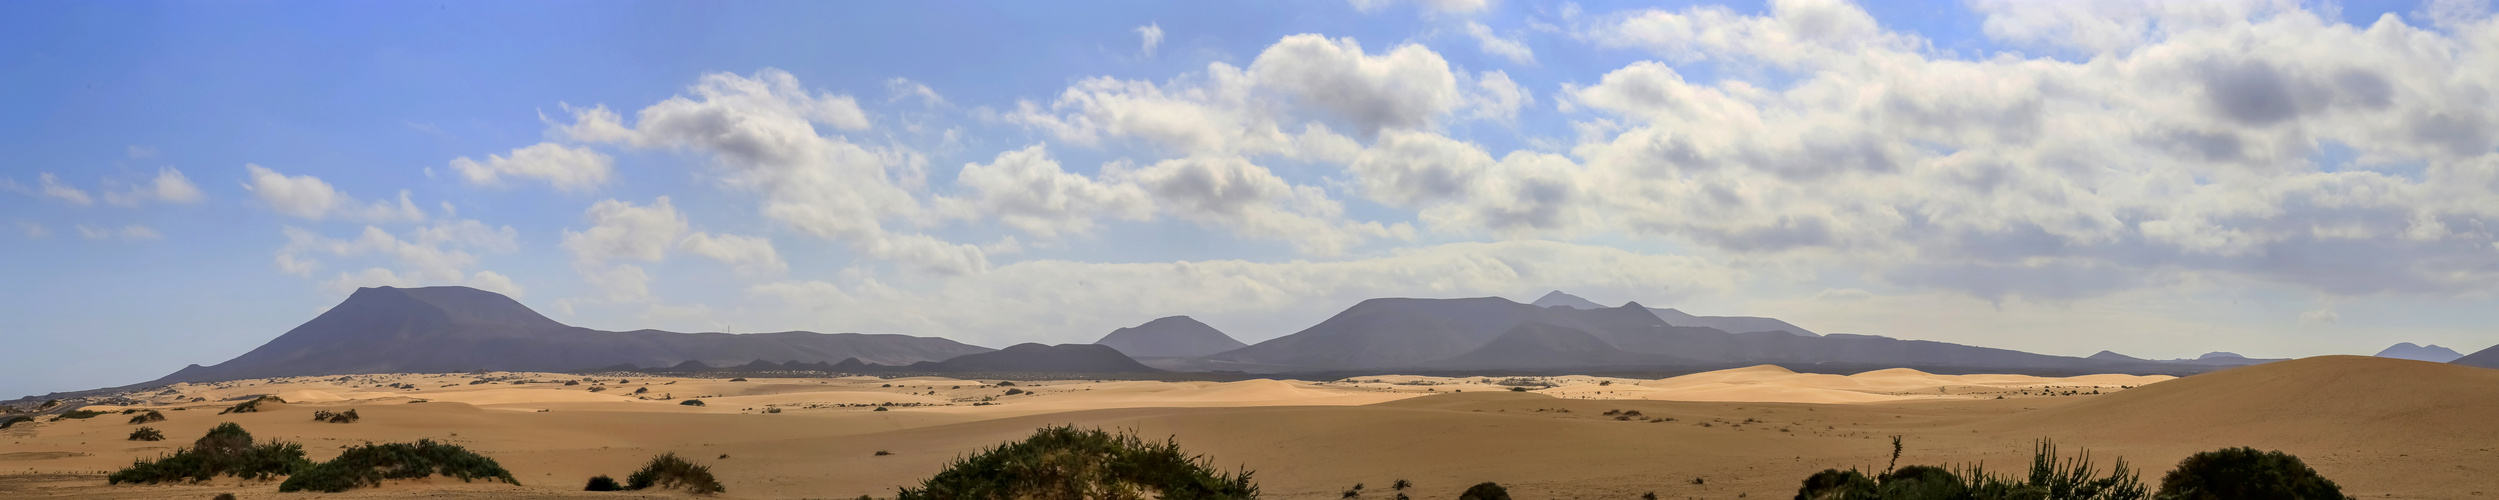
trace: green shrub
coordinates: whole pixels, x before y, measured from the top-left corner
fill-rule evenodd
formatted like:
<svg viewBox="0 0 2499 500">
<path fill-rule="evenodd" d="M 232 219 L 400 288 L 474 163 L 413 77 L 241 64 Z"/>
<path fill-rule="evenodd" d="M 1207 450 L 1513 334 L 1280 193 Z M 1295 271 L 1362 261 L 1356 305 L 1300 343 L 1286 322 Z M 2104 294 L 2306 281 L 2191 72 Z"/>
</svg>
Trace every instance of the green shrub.
<svg viewBox="0 0 2499 500">
<path fill-rule="evenodd" d="M 589 479 L 585 487 L 584 491 L 595 491 L 599 492 L 616 491 L 620 491 L 624 489 L 622 485 L 612 478 L 606 475 L 598 475 Z"/>
<path fill-rule="evenodd" d="M 1470 487 L 1460 495 L 1459 500 L 1509 500 L 1510 498 L 1505 488 L 1493 482 L 1483 482 Z"/>
<path fill-rule="evenodd" d="M 53 422 L 65 419 L 85 419 L 108 414 L 108 412 L 84 410 L 72 410 L 74 411 L 65 412 L 53 418 Z"/>
<path fill-rule="evenodd" d="M 166 417 L 160 412 L 153 410 L 149 410 L 144 413 L 135 415 L 128 422 L 133 425 L 165 421 Z"/>
<path fill-rule="evenodd" d="M 452 477 L 466 482 L 483 479 L 519 485 L 515 477 L 492 459 L 469 451 L 460 446 L 421 440 L 415 443 L 367 444 L 350 448 L 331 461 L 305 467 L 280 484 L 279 492 L 311 491 L 337 493 L 360 487 L 379 486 L 383 480 L 420 478 L 436 475 Z"/>
<path fill-rule="evenodd" d="M 357 413 L 355 409 L 350 409 L 343 412 L 332 412 L 325 410 L 316 410 L 313 415 L 313 420 L 322 422 L 335 423 L 353 423 L 359 421 L 361 417 Z"/>
<path fill-rule="evenodd" d="M 707 466 L 694 464 L 677 456 L 672 452 L 656 456 L 643 468 L 630 475 L 627 481 L 627 489 L 640 490 L 655 487 L 667 489 L 682 489 L 691 493 L 702 494 L 725 492 L 725 488 L 717 482 Z"/>
<path fill-rule="evenodd" d="M 1127 433 L 1113 434 L 1096 429 L 1082 430 L 1069 426 L 1041 428 L 1025 440 L 1002 445 L 956 461 L 917 487 L 904 487 L 897 500 L 991 499 L 995 498 L 1140 500 L 1146 498 L 1177 499 L 1248 499 L 1260 494 L 1249 470 L 1228 474 L 1215 471 L 1203 457 L 1184 454 L 1173 440 L 1152 444 Z"/>
<path fill-rule="evenodd" d="M 2163 500 L 2247 499 L 2256 500 L 2346 500 L 2337 484 L 2319 475 L 2297 457 L 2277 451 L 2261 452 L 2251 448 L 2239 447 L 2199 453 L 2185 459 L 2162 479 L 2157 498 Z"/>
<path fill-rule="evenodd" d="M 164 437 L 162 432 L 156 429 L 149 427 L 141 427 L 132 431 L 126 440 L 135 441 L 162 441 Z"/>
<path fill-rule="evenodd" d="M 31 417 L 21 415 L 8 417 L 4 419 L 0 419 L 0 429 L 6 429 L 16 424 L 23 422 L 32 422 L 36 420 Z"/>
<path fill-rule="evenodd" d="M 1519 387 L 1513 386 L 1508 389 L 1509 391 L 1514 392 L 1526 392 L 1529 390 L 1524 387 Z M 1492 484 L 1487 482 L 1486 484 Z"/>
<path fill-rule="evenodd" d="M 699 399 L 690 399 L 679 403 L 680 405 L 700 407 L 706 406 L 706 403 Z"/>
<path fill-rule="evenodd" d="M 108 476 L 108 484 L 136 483 L 191 482 L 205 481 L 221 475 L 257 480 L 268 479 L 289 474 L 297 468 L 310 466 L 300 445 L 282 442 L 255 444 L 251 435 L 236 424 L 224 423 L 214 428 L 188 448 L 151 460 L 141 460 Z"/>
<path fill-rule="evenodd" d="M 228 408 L 220 412 L 220 414 L 239 413 L 252 413 L 260 411 L 259 405 L 264 402 L 282 404 L 287 402 L 276 396 L 262 396 L 251 400 L 243 402 Z"/>
</svg>

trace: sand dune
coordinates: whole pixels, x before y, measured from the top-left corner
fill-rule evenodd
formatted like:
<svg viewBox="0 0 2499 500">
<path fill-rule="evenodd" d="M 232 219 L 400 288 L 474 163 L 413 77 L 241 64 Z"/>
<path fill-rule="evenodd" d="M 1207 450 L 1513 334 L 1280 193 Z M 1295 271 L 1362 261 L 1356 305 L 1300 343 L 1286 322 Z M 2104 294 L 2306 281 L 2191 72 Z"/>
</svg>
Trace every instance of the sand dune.
<svg viewBox="0 0 2499 500">
<path fill-rule="evenodd" d="M 1018 381 L 1013 387 L 958 379 L 793 379 L 593 378 L 557 374 L 401 375 L 332 380 L 288 379 L 181 385 L 160 400 L 209 399 L 195 403 L 144 405 L 169 415 L 155 426 L 176 439 L 152 444 L 120 440 L 132 427 L 116 416 L 19 425 L 0 434 L 0 498 L 202 498 L 229 490 L 244 498 L 275 498 L 274 485 L 223 479 L 202 485 L 106 486 L 100 472 L 167 451 L 219 422 L 237 422 L 263 438 L 299 441 L 319 460 L 347 444 L 436 438 L 479 450 L 511 468 L 526 486 L 409 480 L 324 498 L 611 498 L 574 491 L 591 474 L 622 475 L 653 454 L 674 451 L 713 466 L 736 498 L 819 498 L 893 495 L 893 488 L 933 473 L 954 458 L 1056 424 L 1129 429 L 1151 436 L 1170 436 L 1219 465 L 1251 467 L 1272 499 L 1335 498 L 1351 484 L 1413 480 L 1415 498 L 1449 498 L 1474 481 L 1499 481 L 1523 498 L 1627 498 L 1653 491 L 1666 498 L 1785 498 L 1806 474 L 1829 467 L 1880 467 L 1890 450 L 1884 436 L 1906 435 L 1905 463 L 2023 463 L 2033 439 L 2045 437 L 2145 466 L 2153 478 L 2186 454 L 2230 445 L 2296 452 L 2359 498 L 2458 498 L 2488 491 L 2486 471 L 2499 470 L 2499 438 L 2486 422 L 2499 421 L 2499 371 L 2375 358 L 2329 357 L 2242 368 L 2172 380 L 2125 376 L 2053 378 L 1885 370 L 1849 375 L 1800 374 L 1773 367 L 1753 367 L 1653 380 L 1577 376 L 1545 378 L 1555 387 L 1514 393 L 1497 378 L 1383 376 L 1321 382 Z M 252 414 L 216 415 L 234 400 L 259 393 L 300 396 Z M 312 410 L 357 408 L 365 420 L 351 425 L 312 422 Z M 675 404 L 693 396 L 712 403 L 702 409 Z M 1610 410 L 1637 410 L 1641 417 L 1608 416 Z M 862 405 L 904 404 L 879 412 Z"/>
</svg>

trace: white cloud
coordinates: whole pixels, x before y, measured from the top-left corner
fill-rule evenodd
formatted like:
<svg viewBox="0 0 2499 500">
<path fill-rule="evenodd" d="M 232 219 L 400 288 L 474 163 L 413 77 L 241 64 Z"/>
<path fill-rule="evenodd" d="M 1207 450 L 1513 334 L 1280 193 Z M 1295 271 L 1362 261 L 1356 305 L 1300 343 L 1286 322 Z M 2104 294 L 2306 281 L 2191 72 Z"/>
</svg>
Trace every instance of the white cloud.
<svg viewBox="0 0 2499 500">
<path fill-rule="evenodd" d="M 1194 156 L 1159 162 L 1133 172 L 1120 172 L 1113 176 L 1121 182 L 1133 182 L 1152 194 L 1164 209 L 1186 219 L 1227 229 L 1247 238 L 1290 241 L 1300 252 L 1317 255 L 1337 255 L 1364 241 L 1379 238 L 1412 238 L 1411 227 L 1344 220 L 1342 203 L 1332 199 L 1320 187 L 1292 185 L 1265 168 L 1240 157 Z"/>
<path fill-rule="evenodd" d="M 579 232 L 563 230 L 562 247 L 571 252 L 576 262 L 592 268 L 616 260 L 660 261 L 689 228 L 688 222 L 674 207 L 668 197 L 662 196 L 646 207 L 611 199 L 598 202 L 587 209 L 583 217 L 592 225 Z"/>
<path fill-rule="evenodd" d="M 1330 39 L 1314 34 L 1288 36 L 1266 49 L 1248 66 L 1248 76 L 1263 87 L 1275 89 L 1338 119 L 1346 120 L 1366 137 L 1386 128 L 1415 128 L 1427 126 L 1437 117 L 1455 109 L 1461 102 L 1454 75 L 1443 58 L 1420 45 L 1401 45 L 1381 55 L 1367 55 L 1353 38 Z"/>
<path fill-rule="evenodd" d="M 1474 89 L 1466 95 L 1467 104 L 1475 118 L 1507 122 L 1515 119 L 1519 110 L 1533 104 L 1535 100 L 1532 94 L 1514 81 L 1505 72 L 1496 70 L 1482 73 L 1473 78 Z"/>
<path fill-rule="evenodd" d="M 1164 31 L 1160 28 L 1158 22 L 1133 29 L 1140 35 L 1142 43 L 1141 53 L 1147 57 L 1154 57 L 1164 38 Z"/>
<path fill-rule="evenodd" d="M 472 275 L 466 284 L 471 287 L 502 294 L 518 299 L 526 295 L 526 289 L 508 276 L 491 271 L 478 271 Z"/>
<path fill-rule="evenodd" d="M 147 183 L 131 185 L 124 189 L 113 189 L 114 182 L 108 181 L 103 192 L 104 200 L 108 203 L 121 206 L 134 206 L 150 201 L 189 204 L 205 200 L 205 194 L 176 168 L 164 167 Z"/>
<path fill-rule="evenodd" d="M 968 191 L 966 199 L 947 201 L 962 204 L 971 214 L 996 218 L 1002 224 L 1041 238 L 1053 238 L 1063 233 L 1084 233 L 1090 231 L 1096 218 L 1111 217 L 1140 221 L 1153 215 L 1153 206 L 1148 194 L 1136 185 L 1106 183 L 1065 171 L 1050 157 L 1045 145 L 1037 144 L 1023 149 L 1001 153 L 989 164 L 970 163 L 961 169 L 955 184 Z"/>
<path fill-rule="evenodd" d="M 925 84 L 906 78 L 897 77 L 887 80 L 886 85 L 891 96 L 887 102 L 896 102 L 908 99 L 919 99 L 925 107 L 934 108 L 946 106 L 947 102 L 944 97 Z"/>
<path fill-rule="evenodd" d="M 472 275 L 468 270 L 477 266 L 479 259 L 475 252 L 509 253 L 519 250 L 517 231 L 509 226 L 491 227 L 474 220 L 443 221 L 409 230 L 404 238 L 374 226 L 366 226 L 354 238 L 331 238 L 307 229 L 289 226 L 282 230 L 288 241 L 275 255 L 275 264 L 282 273 L 309 277 L 323 265 L 315 256 L 352 259 L 374 256 L 387 258 L 397 269 L 374 267 L 355 273 L 342 273 L 329 283 L 331 288 L 349 290 L 360 286 L 443 285 L 468 283 Z"/>
<path fill-rule="evenodd" d="M 1478 49 L 1487 54 L 1503 57 L 1517 64 L 1530 65 L 1535 64 L 1535 57 L 1532 50 L 1517 40 L 1502 38 L 1488 26 L 1479 22 L 1470 21 L 1466 25 L 1466 34 L 1478 41 Z"/>
<path fill-rule="evenodd" d="M 46 172 L 39 174 L 39 187 L 35 189 L 28 189 L 10 180 L 9 186 L 12 190 L 58 200 L 72 205 L 87 206 L 94 204 L 93 198 L 84 191 L 60 182 L 57 176 L 52 173 Z"/>
<path fill-rule="evenodd" d="M 887 222 L 933 220 L 938 217 L 903 186 L 923 171 L 926 157 L 902 147 L 866 147 L 839 136 L 820 135 L 816 124 L 844 130 L 865 130 L 871 123 L 850 96 L 825 93 L 809 95 L 794 76 L 776 69 L 763 69 L 750 78 L 728 73 L 711 73 L 689 89 L 696 97 L 676 96 L 640 110 L 634 128 L 626 128 L 617 114 L 602 107 L 571 108 L 575 123 L 558 126 L 556 133 L 581 141 L 621 143 L 637 147 L 683 149 L 709 154 L 715 160 L 717 179 L 728 187 L 761 194 L 761 214 L 809 235 L 844 242 L 867 256 L 938 274 L 982 273 L 989 265 L 976 246 L 946 242 L 933 237 L 889 228 Z"/>
<path fill-rule="evenodd" d="M 322 220 L 334 217 L 371 222 L 418 221 L 426 219 L 425 213 L 415 206 L 406 190 L 401 190 L 396 204 L 385 201 L 362 202 L 342 193 L 326 182 L 311 175 L 290 176 L 253 164 L 246 164 L 251 181 L 243 186 L 274 211 L 284 215 L 313 220 Z"/>
<path fill-rule="evenodd" d="M 560 191 L 579 192 L 592 190 L 608 181 L 613 172 L 613 161 L 609 156 L 587 148 L 570 148 L 553 143 L 542 143 L 512 150 L 510 157 L 491 155 L 482 162 L 463 157 L 453 159 L 448 165 L 470 185 L 502 187 L 504 177 L 527 178 L 545 181 Z"/>
<path fill-rule="evenodd" d="M 37 223 L 23 220 L 15 222 L 22 232 L 28 239 L 45 239 L 49 237 L 51 233 L 47 226 Z"/>
<path fill-rule="evenodd" d="M 752 276 L 765 276 L 786 272 L 789 268 L 768 239 L 756 237 L 694 233 L 682 240 L 679 246 L 689 253 L 713 259 L 731 266 L 741 275 Z"/>
</svg>

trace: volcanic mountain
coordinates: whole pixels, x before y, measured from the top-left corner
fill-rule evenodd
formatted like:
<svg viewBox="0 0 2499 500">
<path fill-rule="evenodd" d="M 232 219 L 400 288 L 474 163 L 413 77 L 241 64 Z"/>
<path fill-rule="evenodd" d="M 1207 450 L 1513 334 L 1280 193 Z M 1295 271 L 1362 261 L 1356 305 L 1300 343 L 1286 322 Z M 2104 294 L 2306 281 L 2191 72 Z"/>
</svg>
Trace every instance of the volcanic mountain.
<svg viewBox="0 0 2499 500">
<path fill-rule="evenodd" d="M 1696 316 L 1671 308 L 1652 308 L 1651 312 L 1668 325 L 1711 328 L 1727 332 L 1742 333 L 1761 331 L 1781 331 L 1808 337 L 1818 336 L 1816 333 L 1775 318 L 1735 316 Z M 1536 300 L 1532 304 L 1541 307 L 1565 307 L 1584 310 L 1603 309 L 1610 308 L 1589 300 L 1556 290 Z"/>
<path fill-rule="evenodd" d="M 149 384 L 271 377 L 403 372 L 526 371 L 571 371 L 623 365 L 653 367 L 695 363 L 711 366 L 735 366 L 756 361 L 814 363 L 856 358 L 868 362 L 897 365 L 992 351 L 942 338 L 881 334 L 789 332 L 748 334 L 678 333 L 653 330 L 614 332 L 568 326 L 550 319 L 503 295 L 465 287 L 392 288 L 360 288 L 342 303 L 252 351 L 215 366 L 192 365 Z"/>
<path fill-rule="evenodd" d="M 1093 343 L 1111 347 L 1131 357 L 1198 357 L 1240 348 L 1248 346 L 1214 328 L 1187 316 L 1171 316 L 1153 320 L 1134 327 L 1119 328 Z"/>
<path fill-rule="evenodd" d="M 1862 336 L 1807 337 L 1786 331 L 1729 332 L 1705 327 L 1675 326 L 1636 302 L 1613 308 L 1540 307 L 1497 297 L 1453 299 L 1386 298 L 1366 300 L 1306 330 L 1243 348 L 1204 357 L 1209 365 L 1270 372 L 1397 369 L 1414 367 L 1457 369 L 1484 367 L 1470 363 L 1551 368 L 1639 364 L 1661 369 L 1710 368 L 1758 364 L 1821 365 L 1837 369 L 1909 367 L 1933 371 L 2035 373 L 2126 372 L 2131 373 L 2193 373 L 2211 368 L 2139 361 L 2073 358 L 1937 342 Z"/>
<path fill-rule="evenodd" d="M 2464 356 L 2451 349 L 2435 345 L 2422 346 L 2406 342 L 2396 344 L 2374 355 L 2376 357 L 2414 360 L 2441 363 L 2451 362 Z"/>
</svg>

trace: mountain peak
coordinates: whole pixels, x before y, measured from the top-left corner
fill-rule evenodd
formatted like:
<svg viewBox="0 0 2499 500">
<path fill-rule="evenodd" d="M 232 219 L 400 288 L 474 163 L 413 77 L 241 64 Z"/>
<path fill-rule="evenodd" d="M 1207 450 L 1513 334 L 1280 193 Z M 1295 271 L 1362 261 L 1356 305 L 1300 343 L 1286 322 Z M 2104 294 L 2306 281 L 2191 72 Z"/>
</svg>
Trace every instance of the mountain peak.
<svg viewBox="0 0 2499 500">
<path fill-rule="evenodd" d="M 1608 308 L 1592 301 L 1557 290 L 1553 290 L 1530 304 L 1540 307 L 1548 307 L 1561 306 L 1576 309 L 1605 309 Z"/>
<path fill-rule="evenodd" d="M 1132 357 L 1198 357 L 1241 348 L 1247 345 L 1214 328 L 1187 316 L 1169 316 L 1156 319 L 1134 327 L 1119 328 L 1094 343 L 1110 347 Z"/>
<path fill-rule="evenodd" d="M 2448 348 L 2435 345 L 2418 345 L 2408 342 L 2396 344 L 2377 353 L 2374 357 L 2414 360 L 2443 363 L 2453 361 L 2464 356 L 2463 354 Z"/>
<path fill-rule="evenodd" d="M 2222 358 L 2240 358 L 2244 359 L 2245 357 L 2239 354 L 2229 352 L 2215 351 L 2200 356 L 2196 359 L 2200 360 Z"/>
</svg>

